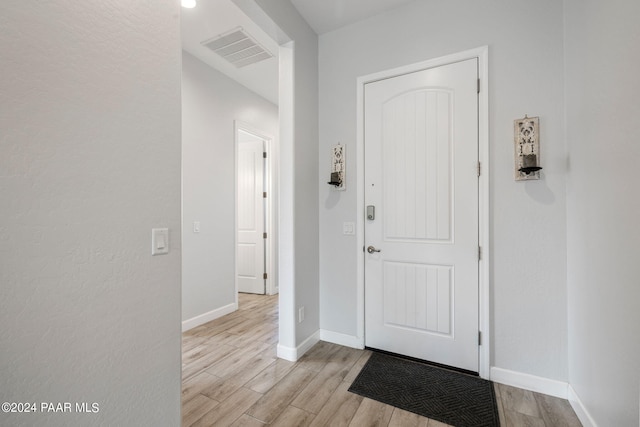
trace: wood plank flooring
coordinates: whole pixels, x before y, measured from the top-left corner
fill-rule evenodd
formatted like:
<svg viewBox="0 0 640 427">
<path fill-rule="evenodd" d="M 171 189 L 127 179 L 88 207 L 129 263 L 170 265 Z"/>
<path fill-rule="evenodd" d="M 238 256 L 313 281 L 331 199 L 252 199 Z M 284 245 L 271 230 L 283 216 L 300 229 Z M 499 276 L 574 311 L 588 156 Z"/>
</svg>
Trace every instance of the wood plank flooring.
<svg viewBox="0 0 640 427">
<path fill-rule="evenodd" d="M 358 350 L 321 341 L 296 363 L 276 358 L 276 347 L 278 339 L 278 317 L 277 296 L 267 296 L 240 294 L 238 311 L 183 333 L 182 356 L 182 426 L 218 426 L 249 427 L 269 425 L 286 427 L 295 426 L 337 426 L 442 427 L 447 425 L 346 391 L 371 354 L 369 350 Z M 503 385 L 495 384 L 501 425 L 508 427 L 577 427 L 581 425 L 569 403 L 565 400 Z"/>
</svg>

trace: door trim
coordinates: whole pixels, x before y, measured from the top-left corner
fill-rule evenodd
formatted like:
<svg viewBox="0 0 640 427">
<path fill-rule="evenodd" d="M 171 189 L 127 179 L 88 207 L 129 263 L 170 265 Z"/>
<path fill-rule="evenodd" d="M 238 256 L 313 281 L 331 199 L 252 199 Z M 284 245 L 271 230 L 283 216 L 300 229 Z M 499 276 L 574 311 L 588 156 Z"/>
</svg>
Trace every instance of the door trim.
<svg viewBox="0 0 640 427">
<path fill-rule="evenodd" d="M 238 242 L 238 190 L 237 186 L 238 178 L 238 149 L 239 145 L 238 134 L 240 130 L 253 135 L 261 139 L 265 142 L 265 151 L 267 155 L 265 166 L 266 170 L 265 177 L 266 180 L 264 184 L 268 195 L 264 213 L 266 217 L 266 223 L 267 243 L 265 246 L 265 258 L 266 256 L 265 269 L 267 274 L 266 285 L 266 295 L 273 295 L 278 293 L 277 276 L 276 271 L 277 255 L 277 236 L 275 232 L 275 220 L 274 209 L 276 205 L 277 195 L 276 193 L 277 185 L 274 180 L 277 175 L 274 170 L 275 164 L 273 160 L 273 138 L 261 130 L 247 123 L 235 119 L 234 124 L 235 163 L 234 164 L 235 172 L 234 193 L 235 201 L 234 228 L 235 274 L 234 278 L 235 294 L 235 302 L 238 303 L 238 256 L 237 252 Z"/>
<path fill-rule="evenodd" d="M 363 349 L 365 344 L 365 307 L 364 254 L 362 249 L 365 245 L 364 236 L 365 189 L 364 168 L 364 84 L 376 81 L 470 59 L 478 58 L 478 74 L 480 81 L 480 91 L 478 99 L 478 128 L 479 141 L 478 154 L 482 167 L 478 188 L 479 218 L 479 243 L 482 248 L 482 258 L 479 262 L 479 316 L 478 323 L 482 338 L 482 344 L 479 349 L 479 375 L 487 380 L 490 376 L 491 336 L 490 311 L 490 243 L 489 168 L 488 73 L 488 45 L 477 48 L 360 77 L 357 80 L 357 123 L 356 146 L 357 183 L 356 194 L 358 211 L 356 215 L 357 257 L 357 338 Z"/>
</svg>

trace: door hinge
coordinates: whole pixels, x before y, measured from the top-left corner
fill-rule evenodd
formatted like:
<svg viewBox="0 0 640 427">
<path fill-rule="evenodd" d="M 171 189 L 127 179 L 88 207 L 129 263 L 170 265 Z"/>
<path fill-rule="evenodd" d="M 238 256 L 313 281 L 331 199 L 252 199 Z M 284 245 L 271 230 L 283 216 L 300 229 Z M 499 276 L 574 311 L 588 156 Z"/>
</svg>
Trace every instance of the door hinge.
<svg viewBox="0 0 640 427">
<path fill-rule="evenodd" d="M 263 238 L 266 239 L 267 238 L 267 234 L 265 231 L 263 234 Z"/>
<path fill-rule="evenodd" d="M 478 77 L 477 82 L 477 93 L 480 93 L 480 88 L 481 82 L 480 84 L 480 80 Z"/>
<path fill-rule="evenodd" d="M 267 152 L 263 152 L 263 158 L 265 158 L 266 160 L 267 156 Z"/>
<path fill-rule="evenodd" d="M 482 162 L 478 161 L 477 168 L 477 174 L 479 178 L 481 175 L 481 163 Z"/>
<path fill-rule="evenodd" d="M 267 273 L 263 273 L 263 279 L 266 280 L 267 280 Z"/>
<path fill-rule="evenodd" d="M 263 192 L 263 198 L 267 198 L 267 192 Z"/>
<path fill-rule="evenodd" d="M 481 331 L 478 331 L 478 345 L 481 346 L 482 344 L 482 335 Z"/>
<path fill-rule="evenodd" d="M 478 260 L 481 261 L 482 259 L 482 250 L 481 246 L 478 246 Z"/>
</svg>

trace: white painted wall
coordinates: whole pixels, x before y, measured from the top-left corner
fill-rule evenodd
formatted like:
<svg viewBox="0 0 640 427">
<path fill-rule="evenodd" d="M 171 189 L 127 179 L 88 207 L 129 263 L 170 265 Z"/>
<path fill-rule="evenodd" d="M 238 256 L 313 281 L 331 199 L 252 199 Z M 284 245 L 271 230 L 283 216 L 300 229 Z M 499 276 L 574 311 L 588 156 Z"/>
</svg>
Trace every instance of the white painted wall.
<svg viewBox="0 0 640 427">
<path fill-rule="evenodd" d="M 565 6 L 567 133 L 569 160 L 567 209 L 568 231 L 569 381 L 575 392 L 597 426 L 639 426 L 640 328 L 640 266 L 638 262 L 640 237 L 640 195 L 637 184 L 637 164 L 640 157 L 640 146 L 636 139 L 638 118 L 640 114 L 638 71 L 640 64 L 640 27 L 636 24 L 640 11 L 640 3 L 628 1 L 600 2 L 593 0 L 566 0 Z"/>
<path fill-rule="evenodd" d="M 317 178 L 318 174 L 318 37 L 288 0 L 233 0 L 239 6 L 279 41 L 282 47 L 280 51 L 281 76 L 279 104 L 281 108 L 280 203 L 280 340 L 279 355 L 295 359 L 300 344 L 315 336 L 319 329 L 319 287 L 318 276 L 319 242 L 318 227 L 319 219 Z M 301 324 L 296 320 L 299 307 L 305 307 L 305 319 Z"/>
<path fill-rule="evenodd" d="M 235 186 L 235 134 L 234 121 L 239 120 L 265 132 L 274 137 L 277 144 L 278 126 L 278 107 L 183 51 L 182 89 L 183 187 L 183 253 L 182 320 L 188 320 L 235 303 Z M 201 233 L 193 233 L 193 221 L 201 222 Z"/>
<path fill-rule="evenodd" d="M 180 94 L 179 5 L 173 0 L 148 1 L 106 0 L 99 2 L 5 0 L 0 3 L 0 94 L 0 269 L 0 402 L 67 402 L 98 402 L 99 413 L 48 413 L 0 414 L 0 425 L 180 425 Z M 167 255 L 151 257 L 151 228 L 169 227 L 171 252 Z"/>
<path fill-rule="evenodd" d="M 491 320 L 493 325 L 492 366 L 562 381 L 567 381 L 565 173 L 566 169 L 566 151 L 564 141 L 562 3 L 552 0 L 533 2 L 519 0 L 506 3 L 498 0 L 454 2 L 430 0 L 414 2 L 398 9 L 321 36 L 319 41 L 320 93 L 319 189 L 320 193 L 320 300 L 322 330 L 356 336 L 356 259 L 362 253 L 354 236 L 342 236 L 342 222 L 356 220 L 356 164 L 355 151 L 356 129 L 356 77 L 485 45 L 489 46 L 490 159 L 492 265 Z M 513 120 L 525 116 L 540 116 L 543 176 L 541 181 L 515 182 L 513 176 Z M 329 147 L 339 141 L 347 145 L 347 192 L 334 192 L 325 184 L 329 175 Z"/>
</svg>

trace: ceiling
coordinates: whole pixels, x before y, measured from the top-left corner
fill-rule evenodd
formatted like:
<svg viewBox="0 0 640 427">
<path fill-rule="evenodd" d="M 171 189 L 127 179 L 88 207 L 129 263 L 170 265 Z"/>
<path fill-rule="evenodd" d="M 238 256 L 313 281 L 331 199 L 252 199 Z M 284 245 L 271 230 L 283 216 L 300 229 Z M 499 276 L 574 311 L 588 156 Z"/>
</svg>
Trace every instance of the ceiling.
<svg viewBox="0 0 640 427">
<path fill-rule="evenodd" d="M 182 49 L 275 104 L 278 104 L 278 44 L 250 19 L 230 0 L 199 0 L 196 7 L 192 9 L 182 8 L 181 25 Z M 268 59 L 240 68 L 236 67 L 200 43 L 233 30 L 240 26 L 274 56 Z"/>
<path fill-rule="evenodd" d="M 415 0 L 290 0 L 304 18 L 314 30 L 318 34 L 322 34 L 365 19 L 395 8 Z"/>
<path fill-rule="evenodd" d="M 196 8 L 190 9 L 182 8 L 181 24 L 182 48 L 202 61 L 275 104 L 278 103 L 278 44 L 249 18 L 230 0 L 198 0 Z M 415 0 L 290 0 L 317 34 L 322 34 L 370 17 Z M 203 45 L 202 42 L 233 30 L 240 26 L 274 56 L 268 59 L 240 68 L 234 66 Z"/>
</svg>

